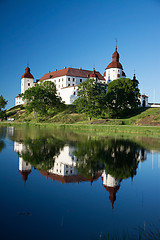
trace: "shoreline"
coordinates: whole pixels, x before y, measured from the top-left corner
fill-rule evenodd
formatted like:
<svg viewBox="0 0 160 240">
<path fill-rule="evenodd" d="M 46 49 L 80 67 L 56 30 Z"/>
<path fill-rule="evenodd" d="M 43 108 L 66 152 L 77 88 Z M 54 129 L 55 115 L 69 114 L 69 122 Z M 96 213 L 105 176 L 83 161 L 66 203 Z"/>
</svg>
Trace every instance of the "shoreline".
<svg viewBox="0 0 160 240">
<path fill-rule="evenodd" d="M 160 126 L 145 126 L 125 125 L 112 125 L 96 124 L 92 124 L 88 123 L 84 124 L 71 124 L 55 123 L 57 124 L 49 123 L 32 123 L 8 122 L 0 122 L 0 126 L 20 126 L 25 127 L 27 126 L 32 127 L 51 128 L 61 128 L 70 130 L 83 131 L 96 132 L 96 134 L 101 135 L 112 134 L 117 135 L 122 134 L 127 135 L 125 134 L 134 135 L 147 136 L 156 137 L 160 138 Z"/>
</svg>

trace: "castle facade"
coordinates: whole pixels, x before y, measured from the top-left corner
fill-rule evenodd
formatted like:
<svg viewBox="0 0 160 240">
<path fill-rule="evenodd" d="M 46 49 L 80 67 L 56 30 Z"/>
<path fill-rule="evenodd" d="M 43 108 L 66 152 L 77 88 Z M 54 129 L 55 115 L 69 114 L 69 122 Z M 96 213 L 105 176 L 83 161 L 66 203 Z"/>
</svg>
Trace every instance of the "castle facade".
<svg viewBox="0 0 160 240">
<path fill-rule="evenodd" d="M 36 83 L 40 83 L 44 81 L 51 81 L 55 83 L 57 90 L 57 94 L 61 97 L 63 102 L 66 104 L 73 104 L 73 102 L 78 98 L 77 93 L 78 85 L 83 82 L 87 80 L 85 79 L 91 78 L 107 86 L 113 80 L 126 77 L 126 75 L 123 69 L 122 65 L 119 61 L 119 54 L 117 50 L 117 46 L 116 45 L 115 51 L 112 55 L 112 62 L 107 66 L 103 75 L 102 76 L 100 72 L 94 70 L 93 68 L 93 71 L 89 70 L 85 70 L 81 68 L 77 69 L 78 68 L 66 68 L 58 70 L 51 72 L 50 71 L 42 76 L 38 81 L 37 79 Z M 30 68 L 27 66 L 24 73 L 21 78 L 21 94 L 25 92 L 28 89 L 35 86 L 34 78 L 30 71 Z M 145 106 L 147 107 L 149 106 L 148 101 L 148 96 L 144 95 L 141 95 L 140 99 L 141 103 L 141 106 Z M 20 94 L 16 97 L 15 101 L 15 105 L 25 104 L 20 95 Z M 138 81 L 136 78 L 134 73 L 134 76 L 132 80 L 136 82 L 138 85 Z"/>
</svg>

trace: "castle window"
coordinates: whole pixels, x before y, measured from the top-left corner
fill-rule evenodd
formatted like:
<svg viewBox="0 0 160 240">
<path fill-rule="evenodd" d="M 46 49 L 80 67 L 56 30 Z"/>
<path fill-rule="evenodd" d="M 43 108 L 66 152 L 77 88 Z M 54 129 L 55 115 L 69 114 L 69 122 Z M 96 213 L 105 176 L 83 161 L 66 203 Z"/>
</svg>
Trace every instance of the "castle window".
<svg viewBox="0 0 160 240">
<path fill-rule="evenodd" d="M 72 170 L 69 172 L 72 173 Z"/>
<path fill-rule="evenodd" d="M 75 80 L 75 78 L 73 78 L 73 83 Z"/>
<path fill-rule="evenodd" d="M 70 81 L 70 78 L 68 78 L 68 81 Z"/>
<path fill-rule="evenodd" d="M 74 87 L 74 84 L 73 85 Z"/>
<path fill-rule="evenodd" d="M 70 86 L 70 84 L 67 85 Z"/>
<path fill-rule="evenodd" d="M 28 86 L 30 86 L 30 83 L 28 83 Z"/>
<path fill-rule="evenodd" d="M 80 82 L 82 82 L 82 79 L 80 79 Z"/>
<path fill-rule="evenodd" d="M 56 83 L 56 80 L 54 80 L 54 83 Z"/>
<path fill-rule="evenodd" d="M 72 94 L 75 95 L 75 92 Z"/>
<path fill-rule="evenodd" d="M 66 174 L 68 174 L 68 171 L 66 171 Z"/>
<path fill-rule="evenodd" d="M 63 77 L 62 80 L 63 82 Z"/>
<path fill-rule="evenodd" d="M 63 83 L 62 86 L 63 88 Z"/>
<path fill-rule="evenodd" d="M 60 83 L 60 78 L 59 81 Z"/>
</svg>

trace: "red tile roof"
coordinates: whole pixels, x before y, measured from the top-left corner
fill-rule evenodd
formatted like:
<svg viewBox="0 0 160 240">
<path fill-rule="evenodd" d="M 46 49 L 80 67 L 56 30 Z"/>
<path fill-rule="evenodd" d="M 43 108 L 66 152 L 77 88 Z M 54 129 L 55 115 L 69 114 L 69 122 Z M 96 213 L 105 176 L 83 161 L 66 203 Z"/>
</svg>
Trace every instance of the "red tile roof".
<svg viewBox="0 0 160 240">
<path fill-rule="evenodd" d="M 19 93 L 18 97 L 17 95 L 16 98 L 20 98 L 21 97 Z"/>
<path fill-rule="evenodd" d="M 126 75 L 124 71 L 122 71 L 122 76 L 125 76 L 126 78 Z"/>
<path fill-rule="evenodd" d="M 104 188 L 108 191 L 110 195 L 109 194 L 109 199 L 112 204 L 112 208 L 114 208 L 114 203 L 116 199 L 116 194 L 119 189 L 120 186 L 112 187 L 111 187 L 104 185 Z"/>
<path fill-rule="evenodd" d="M 33 75 L 30 73 L 30 68 L 27 66 L 25 70 L 25 72 L 22 76 L 21 79 L 24 78 L 33 78 L 34 79 Z"/>
<path fill-rule="evenodd" d="M 65 183 L 74 183 L 78 182 L 77 183 L 85 181 L 89 181 L 92 182 L 93 180 L 97 180 L 101 175 L 101 173 L 97 174 L 95 178 L 94 179 L 92 178 L 88 178 L 84 177 L 81 175 L 73 175 L 63 176 L 50 173 L 46 171 L 39 171 L 42 175 L 53 180 L 60 181 L 58 182 Z"/>
<path fill-rule="evenodd" d="M 52 79 L 57 77 L 68 76 L 78 77 L 85 78 L 89 78 L 87 77 L 93 73 L 93 71 L 80 69 L 72 68 L 65 68 L 63 69 L 52 72 L 47 73 L 39 80 L 41 81 L 49 79 Z M 104 78 L 99 72 L 95 71 L 96 75 L 97 75 L 99 80 L 105 80 Z"/>
<path fill-rule="evenodd" d="M 147 97 L 147 98 L 149 97 L 145 95 L 141 95 L 141 97 Z"/>
<path fill-rule="evenodd" d="M 119 53 L 117 51 L 117 46 L 115 50 L 115 51 L 112 56 L 112 62 L 108 65 L 106 69 L 113 68 L 118 68 L 123 69 L 123 68 L 120 62 L 119 61 Z"/>
<path fill-rule="evenodd" d="M 98 76 L 96 73 L 95 69 L 93 69 L 93 71 L 91 75 L 89 75 L 90 78 L 94 77 L 92 78 L 97 78 Z"/>
<path fill-rule="evenodd" d="M 120 62 L 111 62 L 107 67 L 107 69 L 112 68 L 118 68 L 123 69 L 123 68 Z"/>
<path fill-rule="evenodd" d="M 23 181 L 26 182 L 29 174 L 31 173 L 31 170 L 22 171 L 20 170 L 18 171 L 21 173 Z"/>
</svg>

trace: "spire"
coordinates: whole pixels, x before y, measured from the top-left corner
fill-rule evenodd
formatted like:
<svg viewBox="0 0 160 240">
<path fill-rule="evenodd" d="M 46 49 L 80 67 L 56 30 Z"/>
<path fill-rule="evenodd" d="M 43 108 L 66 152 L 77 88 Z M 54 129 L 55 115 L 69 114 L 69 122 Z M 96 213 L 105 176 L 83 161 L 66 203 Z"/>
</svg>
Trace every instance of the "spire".
<svg viewBox="0 0 160 240">
<path fill-rule="evenodd" d="M 114 203 L 116 200 L 116 194 L 119 189 L 120 186 L 113 187 L 105 186 L 104 184 L 105 189 L 109 192 L 109 199 L 112 205 L 112 210 L 114 207 Z"/>
<path fill-rule="evenodd" d="M 117 51 L 117 44 L 115 50 L 115 51 L 112 56 L 112 62 L 119 62 L 119 53 Z"/>
<path fill-rule="evenodd" d="M 20 174 L 21 173 L 23 181 L 26 183 L 26 182 L 28 178 L 28 176 L 31 172 L 31 170 L 24 171 L 20 171 L 19 169 Z"/>
<path fill-rule="evenodd" d="M 134 75 L 132 81 L 136 83 L 137 84 L 139 84 L 139 82 L 136 78 L 135 73 L 135 69 L 134 71 Z"/>
<path fill-rule="evenodd" d="M 96 73 L 95 68 L 93 68 L 93 70 L 92 74 L 88 77 L 93 78 L 97 78 L 98 76 Z"/>
<path fill-rule="evenodd" d="M 33 75 L 30 73 L 30 71 L 29 64 L 27 62 L 27 67 L 25 68 L 25 72 L 22 76 L 21 79 L 24 78 L 33 78 L 34 79 Z"/>
<path fill-rule="evenodd" d="M 116 41 L 116 46 L 115 50 L 117 51 L 117 38 L 115 39 Z"/>
</svg>

